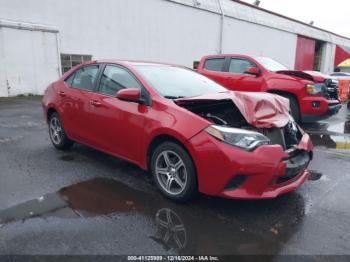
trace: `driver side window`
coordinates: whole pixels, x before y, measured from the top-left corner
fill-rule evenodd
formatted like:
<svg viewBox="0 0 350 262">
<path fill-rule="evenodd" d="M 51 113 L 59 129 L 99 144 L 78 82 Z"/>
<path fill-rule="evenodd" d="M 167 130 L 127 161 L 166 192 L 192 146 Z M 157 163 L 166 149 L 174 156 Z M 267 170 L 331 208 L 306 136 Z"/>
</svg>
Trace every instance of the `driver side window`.
<svg viewBox="0 0 350 262">
<path fill-rule="evenodd" d="M 115 66 L 107 65 L 105 68 L 103 73 L 101 79 L 99 87 L 99 91 L 103 94 L 111 96 L 115 96 L 118 91 L 125 88 L 137 88 L 141 89 L 141 86 L 137 80 L 126 70 L 122 68 Z"/>
<path fill-rule="evenodd" d="M 230 73 L 243 74 L 246 72 L 249 67 L 256 67 L 256 65 L 249 61 L 245 59 L 233 58 L 232 58 L 230 62 L 229 71 Z"/>
</svg>

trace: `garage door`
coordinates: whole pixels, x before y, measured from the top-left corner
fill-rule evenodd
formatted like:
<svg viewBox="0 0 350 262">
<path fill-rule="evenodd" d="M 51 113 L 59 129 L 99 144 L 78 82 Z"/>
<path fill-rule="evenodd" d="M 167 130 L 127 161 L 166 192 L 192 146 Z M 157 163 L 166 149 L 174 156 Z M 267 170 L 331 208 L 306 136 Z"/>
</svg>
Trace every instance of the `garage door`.
<svg viewBox="0 0 350 262">
<path fill-rule="evenodd" d="M 315 40 L 299 36 L 298 37 L 296 55 L 295 69 L 298 70 L 312 70 L 314 69 L 315 49 L 316 45 L 316 41 Z"/>
<path fill-rule="evenodd" d="M 11 21 L 0 21 L 0 97 L 13 96 L 24 94 L 42 94 L 46 86 L 51 82 L 58 78 L 60 73 L 57 39 L 58 30 L 31 24 L 23 23 L 18 23 Z"/>
</svg>

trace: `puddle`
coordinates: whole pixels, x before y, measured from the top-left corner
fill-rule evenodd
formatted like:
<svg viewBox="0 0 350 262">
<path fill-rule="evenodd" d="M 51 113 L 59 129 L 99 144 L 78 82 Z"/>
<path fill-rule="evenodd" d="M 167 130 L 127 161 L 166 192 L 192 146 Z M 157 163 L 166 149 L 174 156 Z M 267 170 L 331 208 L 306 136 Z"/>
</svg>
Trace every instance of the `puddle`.
<svg viewBox="0 0 350 262">
<path fill-rule="evenodd" d="M 338 135 L 320 134 L 311 133 L 309 134 L 314 146 L 317 147 L 325 147 L 330 149 L 349 150 L 350 150 L 350 137 L 342 136 Z"/>
<path fill-rule="evenodd" d="M 0 123 L 0 127 L 5 128 L 26 128 L 37 127 L 41 127 L 45 125 L 45 123 L 44 121 L 38 122 L 29 121 L 25 123 L 16 124 Z"/>
<path fill-rule="evenodd" d="M 59 156 L 58 159 L 62 161 L 69 162 L 73 161 L 76 162 L 84 162 L 86 161 L 86 157 L 85 159 L 84 155 L 77 153 L 77 151 L 75 150 L 68 153 L 67 152 L 64 154 Z M 93 152 L 97 152 L 102 155 L 103 155 L 103 153 L 96 151 Z"/>
<path fill-rule="evenodd" d="M 323 174 L 317 171 L 311 170 L 309 170 L 310 174 L 308 178 L 308 180 L 312 181 L 316 181 L 321 179 L 323 175 Z"/>
<path fill-rule="evenodd" d="M 185 224 L 176 212 L 171 209 L 167 208 L 162 208 L 156 213 L 155 217 L 155 221 L 158 229 L 155 236 L 150 237 L 160 244 L 162 244 L 163 248 L 167 251 L 173 248 L 178 249 L 182 249 L 186 247 L 188 242 L 187 237 L 187 232 Z"/>
<path fill-rule="evenodd" d="M 3 143 L 10 143 L 20 140 L 24 138 L 24 136 L 14 136 L 16 137 L 11 137 L 1 138 L 0 136 L 0 144 Z"/>
<path fill-rule="evenodd" d="M 350 150 L 350 110 L 347 110 L 344 105 L 340 112 L 336 115 L 330 118 L 320 122 L 302 124 L 303 129 L 309 134 L 315 147 L 319 146 L 333 149 Z"/>
<path fill-rule="evenodd" d="M 64 155 L 60 157 L 60 160 L 67 161 L 71 161 L 75 160 L 75 156 L 73 155 Z"/>
<path fill-rule="evenodd" d="M 315 147 L 325 147 L 330 149 L 349 150 L 350 152 L 350 111 L 343 107 L 339 114 L 328 119 L 320 122 L 310 123 L 302 125 L 303 129 L 309 134 L 313 143 Z"/>
<path fill-rule="evenodd" d="M 154 229 L 154 234 L 145 236 L 160 244 L 166 250 L 173 250 L 181 254 L 191 253 L 250 254 L 257 254 L 267 252 L 276 253 L 298 227 L 304 216 L 304 199 L 296 193 L 290 194 L 271 201 L 235 201 L 206 197 L 202 197 L 187 204 L 179 204 L 166 200 L 158 194 L 151 194 L 133 189 L 122 183 L 109 179 L 98 178 L 63 188 L 57 192 L 51 193 L 7 209 L 0 212 L 0 223 L 4 227 L 16 221 L 27 223 L 33 218 L 46 220 L 51 217 L 63 219 L 88 219 L 98 216 L 115 216 L 119 214 L 141 215 L 149 218 Z M 117 219 L 116 223 L 123 223 Z"/>
</svg>

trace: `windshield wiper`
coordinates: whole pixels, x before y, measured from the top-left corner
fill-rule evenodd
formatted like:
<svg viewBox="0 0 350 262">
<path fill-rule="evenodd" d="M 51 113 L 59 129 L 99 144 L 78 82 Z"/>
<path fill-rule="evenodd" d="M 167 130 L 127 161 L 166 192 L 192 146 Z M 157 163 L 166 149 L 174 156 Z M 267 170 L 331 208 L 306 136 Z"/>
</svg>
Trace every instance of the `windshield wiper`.
<svg viewBox="0 0 350 262">
<path fill-rule="evenodd" d="M 164 96 L 165 98 L 170 99 L 175 99 L 184 98 L 184 96 Z"/>
</svg>

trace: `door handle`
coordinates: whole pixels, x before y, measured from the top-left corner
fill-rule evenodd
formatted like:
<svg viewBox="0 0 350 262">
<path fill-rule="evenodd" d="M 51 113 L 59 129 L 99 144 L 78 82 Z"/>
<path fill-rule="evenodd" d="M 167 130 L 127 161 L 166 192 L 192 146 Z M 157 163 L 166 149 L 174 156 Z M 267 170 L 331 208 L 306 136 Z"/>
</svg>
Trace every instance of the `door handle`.
<svg viewBox="0 0 350 262">
<path fill-rule="evenodd" d="M 63 91 L 59 91 L 59 95 L 62 97 L 65 97 L 66 95 L 67 94 Z"/>
<path fill-rule="evenodd" d="M 91 100 L 90 103 L 92 106 L 98 107 L 102 105 L 101 102 L 100 102 L 96 100 Z"/>
</svg>

